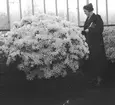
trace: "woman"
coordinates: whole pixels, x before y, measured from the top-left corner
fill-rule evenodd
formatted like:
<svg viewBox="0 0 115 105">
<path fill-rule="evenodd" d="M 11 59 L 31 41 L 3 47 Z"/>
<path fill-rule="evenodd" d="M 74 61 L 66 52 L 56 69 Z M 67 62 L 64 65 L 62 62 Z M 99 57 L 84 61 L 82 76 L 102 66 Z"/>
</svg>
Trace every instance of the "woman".
<svg viewBox="0 0 115 105">
<path fill-rule="evenodd" d="M 93 79 L 96 80 L 96 84 L 99 85 L 102 79 L 101 78 L 102 75 L 104 70 L 106 69 L 107 62 L 105 54 L 104 45 L 102 33 L 103 31 L 103 22 L 100 16 L 101 15 L 95 15 L 97 14 L 93 13 L 93 6 L 90 2 L 90 4 L 85 5 L 83 8 L 85 15 L 86 13 L 87 18 L 84 24 L 84 31 L 83 29 L 82 34 L 86 37 L 86 41 L 88 44 L 90 52 L 89 59 L 86 64 L 85 66 L 85 70 L 87 67 L 88 72 L 87 70 L 88 76 L 91 78 L 89 79 Z"/>
</svg>

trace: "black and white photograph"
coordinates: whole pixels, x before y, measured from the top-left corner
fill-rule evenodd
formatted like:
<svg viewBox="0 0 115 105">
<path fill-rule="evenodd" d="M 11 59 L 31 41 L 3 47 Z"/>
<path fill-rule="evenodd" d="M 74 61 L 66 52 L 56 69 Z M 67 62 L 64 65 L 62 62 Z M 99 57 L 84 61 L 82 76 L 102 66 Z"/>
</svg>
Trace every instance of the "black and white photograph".
<svg viewBox="0 0 115 105">
<path fill-rule="evenodd" d="M 0 0 L 0 105 L 115 105 L 115 0 Z"/>
</svg>

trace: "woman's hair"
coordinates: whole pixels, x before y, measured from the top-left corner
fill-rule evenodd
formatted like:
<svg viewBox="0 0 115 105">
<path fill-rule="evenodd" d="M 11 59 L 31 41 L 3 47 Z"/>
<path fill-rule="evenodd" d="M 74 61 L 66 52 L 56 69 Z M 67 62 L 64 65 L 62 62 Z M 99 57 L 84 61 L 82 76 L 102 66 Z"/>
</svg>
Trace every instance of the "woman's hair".
<svg viewBox="0 0 115 105">
<path fill-rule="evenodd" d="M 90 12 L 94 10 L 92 3 L 90 3 L 86 5 L 82 8 L 88 10 Z"/>
</svg>

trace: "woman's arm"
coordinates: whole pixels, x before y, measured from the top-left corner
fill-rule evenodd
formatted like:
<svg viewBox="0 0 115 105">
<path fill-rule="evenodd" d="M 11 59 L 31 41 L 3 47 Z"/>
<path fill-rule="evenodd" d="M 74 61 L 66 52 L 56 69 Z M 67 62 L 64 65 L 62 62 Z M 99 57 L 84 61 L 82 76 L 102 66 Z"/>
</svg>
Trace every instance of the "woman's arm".
<svg viewBox="0 0 115 105">
<path fill-rule="evenodd" d="M 89 27 L 88 26 L 89 32 L 94 33 L 98 33 L 96 32 L 101 33 L 103 32 L 103 22 L 101 18 L 102 17 L 98 17 L 96 14 L 96 19 L 92 22 L 91 23 Z"/>
</svg>

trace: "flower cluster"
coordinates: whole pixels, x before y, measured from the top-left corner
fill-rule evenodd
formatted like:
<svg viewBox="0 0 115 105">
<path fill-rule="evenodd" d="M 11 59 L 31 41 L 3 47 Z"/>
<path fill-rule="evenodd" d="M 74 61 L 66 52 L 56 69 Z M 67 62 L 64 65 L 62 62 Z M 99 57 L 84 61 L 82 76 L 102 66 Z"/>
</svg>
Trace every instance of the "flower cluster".
<svg viewBox="0 0 115 105">
<path fill-rule="evenodd" d="M 103 34 L 105 47 L 106 53 L 108 60 L 112 60 L 110 61 L 115 62 L 115 27 L 105 27 Z"/>
<path fill-rule="evenodd" d="M 26 73 L 27 79 L 31 80 L 35 77 L 42 78 L 49 78 L 53 76 L 56 77 L 60 76 L 65 76 L 67 73 L 68 68 L 74 72 L 76 72 L 79 68 L 81 59 L 86 59 L 88 58 L 89 50 L 85 38 L 81 33 L 81 28 L 80 28 L 73 23 L 63 20 L 61 18 L 54 16 L 47 15 L 43 14 L 43 15 L 27 17 L 23 18 L 20 22 L 15 22 L 13 27 L 10 32 L 7 32 L 7 33 L 3 35 L 3 39 L 4 44 L 0 47 L 0 50 L 5 53 L 5 54 L 7 58 L 7 65 L 8 65 L 12 62 L 16 61 L 19 56 L 20 60 L 20 63 L 18 64 L 18 68 Z M 1 40 L 2 38 L 2 37 L 0 37 Z"/>
</svg>

